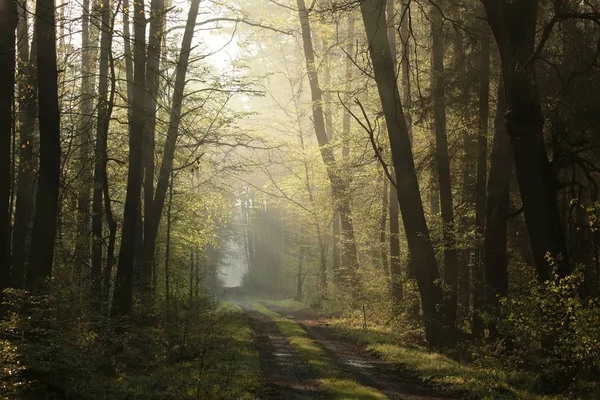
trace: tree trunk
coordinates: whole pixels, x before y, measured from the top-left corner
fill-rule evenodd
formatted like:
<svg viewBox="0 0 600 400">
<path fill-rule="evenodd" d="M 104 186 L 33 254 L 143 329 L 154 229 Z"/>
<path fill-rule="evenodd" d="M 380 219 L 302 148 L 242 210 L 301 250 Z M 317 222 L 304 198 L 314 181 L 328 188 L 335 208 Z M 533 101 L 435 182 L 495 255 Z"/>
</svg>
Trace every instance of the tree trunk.
<svg viewBox="0 0 600 400">
<path fill-rule="evenodd" d="M 111 51 L 112 41 L 110 10 L 109 0 L 103 0 L 101 10 L 101 31 L 99 77 L 98 94 L 98 118 L 96 128 L 96 135 L 94 177 L 94 182 L 92 212 L 92 240 L 91 291 L 93 304 L 99 309 L 102 290 L 102 264 L 103 226 L 102 220 L 103 216 L 103 202 L 104 184 L 107 179 L 106 165 L 108 160 L 107 152 L 108 134 L 111 106 L 108 99 L 108 87 L 109 59 Z"/>
<path fill-rule="evenodd" d="M 385 0 L 366 0 L 361 3 L 361 10 L 377 85 L 386 120 L 393 161 L 397 178 L 397 192 L 408 242 L 413 261 L 418 267 L 415 272 L 421 298 L 427 340 L 434 345 L 441 345 L 449 338 L 445 335 L 443 314 L 440 309 L 443 298 L 442 290 L 436 283 L 439 277 L 434 251 L 430 240 L 421 199 L 407 125 L 404 116 L 388 40 L 385 31 L 379 28 L 385 25 Z"/>
<path fill-rule="evenodd" d="M 489 116 L 489 91 L 490 69 L 490 41 L 488 27 L 484 25 L 481 40 L 479 99 L 479 129 L 477 141 L 477 174 L 476 185 L 475 222 L 477 238 L 477 243 L 475 249 L 475 257 L 473 265 L 473 300 L 474 306 L 472 332 L 475 337 L 483 337 L 484 331 L 484 326 L 481 312 L 485 303 L 485 298 L 483 264 L 483 239 L 485 232 L 486 194 L 487 156 L 487 138 L 489 126 L 488 120 Z"/>
<path fill-rule="evenodd" d="M 387 246 L 387 239 L 386 230 L 389 207 L 388 203 L 389 199 L 389 194 L 388 181 L 387 177 L 382 177 L 383 184 L 382 191 L 382 205 L 380 221 L 379 228 L 380 234 L 379 241 L 380 243 L 378 256 L 380 257 L 382 270 L 385 275 L 388 275 L 389 271 L 386 244 Z M 380 173 L 383 175 L 383 172 Z"/>
<path fill-rule="evenodd" d="M 166 236 L 165 251 L 165 260 L 164 264 L 165 280 L 165 294 L 166 310 L 167 320 L 170 313 L 171 292 L 170 279 L 170 258 L 171 236 L 171 229 L 172 219 L 171 214 L 173 191 L 173 173 L 171 173 L 171 178 L 169 186 L 169 194 L 167 208 Z"/>
<path fill-rule="evenodd" d="M 447 319 L 455 322 L 457 314 L 457 298 L 458 264 L 455 242 L 455 233 L 452 188 L 446 124 L 445 86 L 444 77 L 444 46 L 443 23 L 441 11 L 432 6 L 431 19 L 433 50 L 432 81 L 434 122 L 436 157 L 436 164 L 439 182 L 439 189 L 441 213 L 443 225 L 442 230 L 444 249 L 444 282 L 446 286 L 445 303 L 445 311 Z"/>
<path fill-rule="evenodd" d="M 393 188 L 390 188 L 389 199 L 390 229 L 390 274 L 392 282 L 392 294 L 398 306 L 404 297 L 402 284 L 400 252 L 400 241 L 399 212 L 397 191 Z M 395 33 L 395 13 L 393 0 L 391 0 L 386 4 L 387 30 L 387 35 L 390 45 L 390 55 L 394 63 L 394 72 L 396 75 L 396 65 L 397 61 Z M 405 60 L 407 60 L 408 54 L 403 54 L 402 67 L 403 65 L 403 81 L 409 77 L 404 75 Z M 404 100 L 407 96 L 407 88 L 408 84 L 405 81 L 403 85 L 404 91 Z M 413 135 L 409 134 L 411 141 Z M 395 178 L 395 173 L 391 175 Z"/>
<path fill-rule="evenodd" d="M 130 315 L 132 311 L 133 285 L 133 279 L 136 251 L 136 246 L 138 242 L 138 231 L 140 212 L 140 203 L 142 176 L 142 162 L 143 140 L 145 119 L 144 112 L 145 84 L 145 59 L 146 55 L 145 42 L 146 24 L 142 2 L 134 2 L 134 73 L 133 100 L 129 124 L 129 162 L 126 197 L 119 255 L 111 315 L 116 316 Z"/>
<path fill-rule="evenodd" d="M 296 292 L 295 301 L 301 301 L 303 297 L 302 293 L 303 279 L 303 261 L 304 253 L 303 232 L 303 228 L 301 224 L 299 235 L 298 254 L 298 258 L 296 284 Z"/>
<path fill-rule="evenodd" d="M 35 287 L 39 281 L 51 276 L 56 235 L 60 176 L 60 115 L 58 99 L 55 18 L 54 2 L 50 0 L 37 0 L 36 7 L 37 71 L 39 106 L 40 152 L 40 161 L 38 185 L 30 255 L 27 271 L 27 282 L 30 287 Z"/>
<path fill-rule="evenodd" d="M 145 222 L 147 226 L 145 232 L 145 240 L 148 246 L 145 251 L 154 253 L 156 238 L 169 184 L 169 178 L 171 174 L 177 140 L 179 133 L 179 128 L 186 81 L 186 76 L 191 49 L 191 45 L 197 16 L 199 7 L 199 0 L 193 0 L 191 4 L 185 29 L 179 57 L 176 68 L 175 86 L 170 116 L 170 121 L 156 189 L 152 211 Z"/>
<path fill-rule="evenodd" d="M 328 146 L 329 142 L 327 137 L 322 105 L 323 103 L 322 94 L 315 65 L 314 54 L 308 13 L 303 0 L 297 0 L 307 69 L 311 90 L 313 118 L 314 127 L 322 158 L 325 164 L 340 217 L 342 237 L 342 265 L 349 273 L 342 274 L 349 280 L 355 295 L 357 283 L 354 274 L 358 267 L 358 260 L 349 200 L 347 190 L 347 184 L 342 177 L 336 162 L 334 153 L 332 148 Z"/>
<path fill-rule="evenodd" d="M 11 141 L 13 129 L 13 106 L 15 82 L 15 73 L 16 57 L 15 46 L 16 36 L 15 32 L 18 22 L 17 1 L 4 0 L 0 4 L 0 296 L 8 281 L 10 260 L 10 249 L 11 211 L 9 206 L 12 180 L 11 165 Z"/>
<path fill-rule="evenodd" d="M 567 252 L 556 201 L 555 175 L 547 155 L 543 137 L 544 118 L 542 113 L 533 58 L 536 32 L 538 0 L 524 0 L 512 2 L 483 2 L 486 11 L 488 22 L 498 45 L 502 67 L 502 72 L 507 111 L 506 116 L 506 130 L 511 139 L 511 143 L 524 212 L 524 216 L 530 238 L 531 247 L 539 279 L 545 281 L 551 277 L 552 267 L 548 255 L 557 266 L 559 276 L 569 273 L 569 265 Z"/>
<path fill-rule="evenodd" d="M 84 0 L 82 4 L 82 41 L 81 64 L 82 69 L 81 86 L 81 118 L 78 136 L 80 152 L 78 168 L 81 177 L 78 189 L 77 200 L 77 227 L 74 256 L 74 276 L 76 284 L 80 285 L 84 266 L 88 266 L 90 262 L 90 237 L 89 233 L 90 223 L 90 183 L 92 176 L 90 164 L 90 143 L 92 135 L 93 98 L 91 68 L 91 58 L 92 47 L 90 43 L 90 0 Z M 102 9 L 103 15 L 107 11 Z"/>
<path fill-rule="evenodd" d="M 155 134 L 160 68 L 161 44 L 164 28 L 163 24 L 165 16 L 164 0 L 152 0 L 151 5 L 151 12 L 146 73 L 146 85 L 148 92 L 146 99 L 146 111 L 147 119 L 145 128 L 143 158 L 144 171 L 144 220 L 148 221 L 153 218 L 149 215 L 153 212 L 154 190 L 154 162 Z M 151 308 L 152 298 L 151 291 L 152 285 L 151 277 L 152 273 L 151 268 L 153 264 L 155 252 L 155 240 L 152 236 L 152 226 L 146 222 L 144 226 L 144 260 L 142 266 L 141 276 L 143 280 L 142 285 L 142 294 L 146 309 Z"/>
<path fill-rule="evenodd" d="M 492 339 L 497 337 L 497 330 L 494 318 L 498 316 L 499 298 L 508 296 L 507 251 L 506 247 L 507 241 L 507 217 L 509 213 L 510 190 L 513 162 L 513 156 L 510 149 L 510 139 L 506 132 L 504 123 L 505 103 L 503 88 L 499 84 L 497 99 L 497 108 L 495 118 L 494 135 L 490 165 L 489 179 L 487 187 L 486 221 L 484 243 L 484 267 L 486 291 L 486 301 L 488 309 L 492 315 L 492 319 L 489 325 L 490 336 Z"/>
<path fill-rule="evenodd" d="M 28 24 L 27 19 L 28 11 L 24 8 L 27 3 L 23 0 L 21 5 L 22 13 L 20 17 L 18 30 L 19 34 L 19 57 L 24 78 L 19 89 L 19 115 L 20 119 L 19 158 L 17 193 L 15 208 L 14 226 L 12 242 L 13 256 L 13 268 L 11 274 L 11 284 L 17 288 L 23 288 L 25 279 L 25 266 L 27 250 L 27 238 L 32 219 L 32 197 L 34 185 L 34 178 L 36 163 L 33 156 L 34 138 L 34 130 L 37 111 L 37 91 L 36 64 L 37 41 L 34 33 L 30 51 L 28 47 Z"/>
</svg>

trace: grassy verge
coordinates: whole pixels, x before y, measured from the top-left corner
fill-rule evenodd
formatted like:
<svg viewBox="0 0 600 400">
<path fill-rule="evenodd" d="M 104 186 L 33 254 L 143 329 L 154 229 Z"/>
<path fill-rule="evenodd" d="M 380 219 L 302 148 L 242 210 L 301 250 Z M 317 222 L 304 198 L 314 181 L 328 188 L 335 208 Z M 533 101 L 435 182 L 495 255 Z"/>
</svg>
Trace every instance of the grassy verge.
<svg viewBox="0 0 600 400">
<path fill-rule="evenodd" d="M 433 384 L 472 393 L 476 398 L 499 400 L 503 399 L 550 400 L 566 399 L 568 397 L 554 396 L 547 396 L 534 393 L 535 376 L 524 372 L 506 371 L 459 363 L 441 354 L 420 346 L 403 343 L 391 335 L 376 330 L 355 328 L 338 322 L 332 324 L 332 328 L 338 336 L 347 338 L 374 353 L 387 362 L 399 365 L 408 370 L 416 373 L 424 380 Z"/>
<path fill-rule="evenodd" d="M 238 399 L 243 400 L 255 400 L 259 398 L 261 387 L 259 357 L 253 346 L 253 334 L 242 309 L 232 303 L 222 303 L 216 311 L 210 333 L 198 336 L 197 349 L 181 349 L 183 355 L 170 362 L 165 362 L 158 368 L 147 374 L 125 375 L 117 383 L 116 392 L 127 393 L 138 399 L 181 399 L 196 398 L 220 400 Z"/>
<path fill-rule="evenodd" d="M 299 353 L 303 360 L 307 362 L 316 374 L 318 383 L 329 393 L 332 398 L 342 400 L 346 399 L 359 400 L 371 400 L 388 399 L 385 395 L 373 388 L 365 386 L 348 378 L 334 363 L 326 354 L 324 350 L 309 338 L 307 334 L 301 326 L 292 320 L 285 318 L 265 307 L 256 303 L 251 306 L 258 311 L 272 319 L 277 325 L 279 330 L 289 341 Z"/>
</svg>

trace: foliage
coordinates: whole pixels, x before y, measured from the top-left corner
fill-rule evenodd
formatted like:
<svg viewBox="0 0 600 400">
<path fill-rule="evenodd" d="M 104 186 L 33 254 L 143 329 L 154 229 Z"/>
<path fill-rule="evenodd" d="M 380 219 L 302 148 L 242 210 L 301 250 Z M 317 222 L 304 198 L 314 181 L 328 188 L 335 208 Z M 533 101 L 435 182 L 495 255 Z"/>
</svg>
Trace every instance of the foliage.
<svg viewBox="0 0 600 400">
<path fill-rule="evenodd" d="M 558 389 L 571 386 L 576 378 L 590 378 L 596 376 L 600 370 L 600 306 L 597 299 L 587 299 L 581 296 L 583 280 L 582 267 L 580 270 L 564 277 L 554 275 L 553 279 L 542 283 L 532 282 L 529 293 L 518 297 L 512 296 L 502 300 L 503 315 L 499 322 L 506 345 L 510 351 L 512 361 L 519 367 L 540 371 L 541 379 L 540 384 L 548 390 Z"/>
<path fill-rule="evenodd" d="M 9 310 L 0 327 L 3 361 L 0 379 L 0 399 L 112 399 L 130 396 L 142 399 L 255 399 L 260 390 L 258 355 L 253 348 L 251 331 L 241 311 L 234 307 L 216 308 L 206 299 L 189 308 L 181 301 L 165 325 L 150 326 L 130 321 L 115 322 L 99 315 L 76 316 L 67 312 L 65 299 L 55 292 L 44 296 L 35 296 L 22 291 L 6 290 L 4 306 Z"/>
</svg>

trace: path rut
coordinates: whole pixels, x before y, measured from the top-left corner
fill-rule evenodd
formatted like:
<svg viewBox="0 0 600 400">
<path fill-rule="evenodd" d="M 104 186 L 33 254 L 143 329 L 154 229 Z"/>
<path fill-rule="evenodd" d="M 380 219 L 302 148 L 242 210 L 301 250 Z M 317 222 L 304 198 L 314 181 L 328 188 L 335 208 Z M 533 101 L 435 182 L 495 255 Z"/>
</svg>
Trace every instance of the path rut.
<svg viewBox="0 0 600 400">
<path fill-rule="evenodd" d="M 392 400 L 436 400 L 465 399 L 470 397 L 463 394 L 448 395 L 439 393 L 425 386 L 419 378 L 391 364 L 385 362 L 359 347 L 345 342 L 334 335 L 330 328 L 315 321 L 304 317 L 289 310 L 263 303 L 264 306 L 285 317 L 293 320 L 301 325 L 311 339 L 321 346 L 338 367 L 344 371 L 349 377 L 366 386 L 374 387 L 382 392 Z"/>
<path fill-rule="evenodd" d="M 259 354 L 261 371 L 265 382 L 265 390 L 260 399 L 269 400 L 275 399 L 288 400 L 329 399 L 327 395 L 319 386 L 310 368 L 301 358 L 295 349 L 279 331 L 275 323 L 269 318 L 263 315 L 246 304 L 239 304 L 249 317 L 250 325 L 254 332 L 256 348 Z"/>
</svg>

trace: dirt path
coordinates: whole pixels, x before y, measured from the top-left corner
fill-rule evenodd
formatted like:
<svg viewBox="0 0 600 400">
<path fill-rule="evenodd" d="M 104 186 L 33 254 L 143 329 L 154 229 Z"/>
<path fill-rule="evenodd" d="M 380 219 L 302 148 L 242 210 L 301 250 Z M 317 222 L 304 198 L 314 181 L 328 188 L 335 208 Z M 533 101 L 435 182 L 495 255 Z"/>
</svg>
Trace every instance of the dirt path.
<svg viewBox="0 0 600 400">
<path fill-rule="evenodd" d="M 297 352 L 280 332 L 274 322 L 251 307 L 244 303 L 240 304 L 249 318 L 251 327 L 255 334 L 255 343 L 259 354 L 261 371 L 264 378 L 266 391 L 260 398 L 267 400 L 289 400 L 328 399 L 327 395 L 317 384 L 309 367 L 300 357 Z"/>
<path fill-rule="evenodd" d="M 284 317 L 294 320 L 301 325 L 308 334 L 310 338 L 324 348 L 327 354 L 335 363 L 341 369 L 350 377 L 364 385 L 374 387 L 382 392 L 391 399 L 414 400 L 434 400 L 463 399 L 467 397 L 459 394 L 451 396 L 438 393 L 427 387 L 415 376 L 381 360 L 358 346 L 345 342 L 334 335 L 330 328 L 310 318 L 302 313 L 296 313 L 292 311 L 267 304 L 262 304 Z"/>
</svg>

